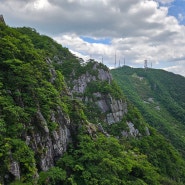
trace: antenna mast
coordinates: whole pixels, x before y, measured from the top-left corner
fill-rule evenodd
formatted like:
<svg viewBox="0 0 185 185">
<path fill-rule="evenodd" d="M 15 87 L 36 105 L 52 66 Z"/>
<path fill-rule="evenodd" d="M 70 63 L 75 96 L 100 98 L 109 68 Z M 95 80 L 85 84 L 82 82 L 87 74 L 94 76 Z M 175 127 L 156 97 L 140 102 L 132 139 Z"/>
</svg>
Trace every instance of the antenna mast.
<svg viewBox="0 0 185 185">
<path fill-rule="evenodd" d="M 147 69 L 148 68 L 147 61 L 148 60 L 144 60 L 144 68 Z"/>
<path fill-rule="evenodd" d="M 117 60 L 116 62 L 117 59 L 116 58 L 116 51 L 115 54 L 115 69 L 116 67 Z"/>
</svg>

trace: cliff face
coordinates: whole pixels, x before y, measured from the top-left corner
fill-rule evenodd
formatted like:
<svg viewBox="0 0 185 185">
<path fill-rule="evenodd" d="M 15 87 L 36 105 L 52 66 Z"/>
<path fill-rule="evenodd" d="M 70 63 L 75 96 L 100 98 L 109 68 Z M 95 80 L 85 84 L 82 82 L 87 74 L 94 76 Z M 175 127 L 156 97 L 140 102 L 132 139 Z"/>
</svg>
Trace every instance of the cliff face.
<svg viewBox="0 0 185 185">
<path fill-rule="evenodd" d="M 0 183 L 5 184 L 9 184 L 16 179 L 25 182 L 35 179 L 40 171 L 46 171 L 53 166 L 57 160 L 66 152 L 69 142 L 76 142 L 74 134 L 78 134 L 77 128 L 85 125 L 88 134 L 93 137 L 98 130 L 108 137 L 111 133 L 105 127 L 115 125 L 120 122 L 122 125 L 120 132 L 126 128 L 133 131 L 127 133 L 126 137 L 139 135 L 139 129 L 134 128 L 134 124 L 123 124 L 123 119 L 129 112 L 127 103 L 114 82 L 108 68 L 102 64 L 94 61 L 90 61 L 86 64 L 81 65 L 77 58 L 72 55 L 69 51 L 63 48 L 48 38 L 40 36 L 32 30 L 24 28 L 19 32 L 4 25 L 1 25 L 0 39 L 0 112 Z M 29 37 L 20 32 L 26 32 Z M 7 39 L 6 35 L 6 31 L 9 36 Z M 30 40 L 33 39 L 33 44 Z"/>
<path fill-rule="evenodd" d="M 71 135 L 69 127 L 70 125 L 70 120 L 63 115 L 62 111 L 59 107 L 57 111 L 57 112 L 52 114 L 50 118 L 58 124 L 58 129 L 54 130 L 53 131 L 49 130 L 47 121 L 45 119 L 40 111 L 37 112 L 36 119 L 37 125 L 34 124 L 36 123 L 30 123 L 29 126 L 32 127 L 30 133 L 28 133 L 24 134 L 24 138 L 23 139 L 28 147 L 32 149 L 34 151 L 35 155 L 35 157 L 39 160 L 33 165 L 37 166 L 37 169 L 42 171 L 46 171 L 55 164 L 56 160 L 60 158 L 63 155 L 67 148 L 68 143 L 71 141 Z M 9 173 L 10 174 L 5 176 L 10 179 L 9 175 L 13 175 L 15 179 L 20 179 L 22 174 L 21 165 L 20 161 L 17 161 L 17 159 L 13 157 L 10 163 Z M 38 176 L 36 170 L 34 176 Z"/>
<path fill-rule="evenodd" d="M 71 131 L 72 127 L 71 122 L 69 117 L 60 105 L 62 103 L 55 101 L 56 105 L 48 106 L 46 102 L 46 104 L 42 104 L 39 99 L 37 102 L 38 95 L 35 95 L 34 91 L 33 95 L 29 97 L 30 101 L 35 101 L 34 113 L 32 115 L 29 115 L 29 121 L 26 123 L 21 123 L 22 126 L 21 133 L 16 133 L 21 143 L 23 140 L 23 144 L 27 148 L 27 152 L 33 151 L 34 155 L 30 164 L 32 167 L 32 177 L 38 177 L 37 171 L 46 171 L 55 164 L 56 160 L 62 156 L 66 150 L 69 142 L 71 142 Z M 4 137 L 2 141 L 5 148 L 8 143 L 10 146 L 9 151 L 9 155 L 4 159 L 8 162 L 4 165 L 7 165 L 7 170 L 4 170 L 0 176 L 0 179 L 6 178 L 4 181 L 5 184 L 14 179 L 21 179 L 23 176 L 23 170 L 27 168 L 23 166 L 23 159 L 17 157 L 17 146 L 14 144 L 9 144 Z M 23 97 L 27 94 L 20 93 L 27 90 L 23 87 L 19 86 L 19 89 L 14 91 L 14 86 L 13 88 L 9 87 L 9 90 L 0 95 L 8 96 L 8 94 L 14 99 L 12 104 L 17 105 L 17 109 L 26 109 L 27 105 L 26 99 Z M 48 72 L 51 74 L 48 80 L 50 85 L 54 85 L 59 78 L 55 70 L 49 65 Z M 4 120 L 8 120 L 8 116 L 11 117 L 11 115 L 9 115 L 4 112 L 9 107 L 5 105 L 1 105 L 0 108 L 1 116 L 4 115 Z M 24 150 L 20 155 L 24 158 L 29 158 Z M 9 123 L 12 124 L 18 124 L 16 122 L 20 122 L 20 117 L 14 119 L 15 123 Z M 20 92 L 19 97 L 15 96 L 14 92 Z M 47 106 L 48 115 L 45 114 L 46 109 L 42 106 Z M 59 93 L 67 94 L 63 91 L 67 91 L 65 88 Z M 59 94 L 57 92 L 56 95 L 55 99 L 59 98 Z M 42 96 L 48 95 L 43 92 Z M 67 95 L 67 97 L 69 93 L 68 91 Z M 50 101 L 48 96 L 48 100 Z M 26 114 L 28 115 L 28 111 Z M 48 64 L 48 62 L 45 63 Z"/>
<path fill-rule="evenodd" d="M 1 28 L 0 37 L 0 110 L 0 184 L 9 184 L 16 179 L 23 181 L 28 181 L 38 176 L 38 172 L 42 171 L 46 171 L 55 164 L 56 160 L 63 155 L 67 148 L 68 144 L 71 140 L 71 135 L 72 125 L 69 116 L 67 105 L 62 99 L 70 99 L 69 93 L 65 84 L 64 78 L 60 72 L 55 69 L 50 59 L 43 54 L 40 49 L 36 49 L 29 38 L 24 35 L 19 33 L 14 29 L 7 27 L 6 25 L 0 24 Z"/>
<path fill-rule="evenodd" d="M 139 111 L 123 97 L 123 95 L 111 76 L 107 67 L 102 64 L 91 60 L 86 64 L 74 56 L 65 48 L 55 42 L 50 38 L 38 34 L 34 29 L 26 28 L 10 28 L 3 24 L 0 24 L 0 184 L 47 184 L 88 184 L 89 182 L 99 184 L 158 184 L 158 175 L 154 178 L 155 171 L 159 172 L 162 176 L 161 183 L 167 177 L 167 181 L 162 184 L 177 184 L 168 180 L 175 179 L 177 182 L 184 177 L 185 172 L 184 165 L 180 157 L 168 142 L 159 134 L 146 124 Z M 71 141 L 70 148 L 64 157 L 63 155 L 68 147 Z M 121 138 L 125 137 L 120 143 L 117 138 Z M 60 158 L 59 162 L 56 165 L 56 161 Z M 151 169 L 153 164 L 156 169 Z"/>
<path fill-rule="evenodd" d="M 51 121 L 56 122 L 54 123 L 58 124 L 58 128 L 54 130 L 49 130 L 47 121 L 45 119 L 40 111 L 37 112 L 36 119 L 35 121 L 37 122 L 39 126 L 37 126 L 32 130 L 31 134 L 27 134 L 26 137 L 26 143 L 33 149 L 40 160 L 38 165 L 41 170 L 45 171 L 52 167 L 58 158 L 62 156 L 62 154 L 66 151 L 67 147 L 68 142 L 69 143 L 71 136 L 69 126 L 70 128 L 70 122 L 69 118 L 65 117 L 60 107 L 57 107 L 57 111 L 56 112 L 52 112 L 51 117 Z M 34 122 L 33 124 L 30 125 L 34 125 Z"/>
<path fill-rule="evenodd" d="M 0 15 L 0 23 L 6 24 L 5 23 L 3 16 L 4 15 Z"/>
<path fill-rule="evenodd" d="M 113 81 L 112 77 L 108 69 L 109 68 L 102 67 L 102 64 L 95 62 L 94 62 L 91 68 L 85 72 L 85 73 L 78 77 L 78 79 L 71 80 L 70 83 L 72 84 L 71 89 L 72 94 L 86 104 L 90 103 L 92 106 L 94 103 L 94 107 L 97 107 L 99 111 L 100 111 L 103 118 L 103 121 L 107 123 L 108 124 L 112 124 L 121 121 L 123 117 L 127 111 L 127 105 L 126 101 L 122 98 L 115 97 L 110 91 L 109 93 L 109 88 L 111 88 Z M 99 83 L 98 87 L 93 83 Z M 104 88 L 107 86 L 107 89 Z"/>
</svg>

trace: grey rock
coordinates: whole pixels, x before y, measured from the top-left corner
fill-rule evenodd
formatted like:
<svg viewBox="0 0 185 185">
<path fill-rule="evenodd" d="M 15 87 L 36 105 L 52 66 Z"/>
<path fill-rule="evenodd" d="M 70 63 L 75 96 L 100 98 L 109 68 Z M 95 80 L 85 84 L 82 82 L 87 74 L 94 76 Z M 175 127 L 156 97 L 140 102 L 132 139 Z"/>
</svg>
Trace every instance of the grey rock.
<svg viewBox="0 0 185 185">
<path fill-rule="evenodd" d="M 146 135 L 149 136 L 150 136 L 150 132 L 148 127 L 145 127 Z"/>
<path fill-rule="evenodd" d="M 38 110 L 37 113 L 36 117 L 37 117 L 38 122 L 39 122 L 41 127 L 43 128 L 46 133 L 49 133 L 49 129 L 48 128 L 47 123 L 40 110 Z"/>
<path fill-rule="evenodd" d="M 102 96 L 103 95 L 99 92 L 95 93 L 93 93 L 93 97 L 94 96 L 98 98 L 101 98 Z"/>
<path fill-rule="evenodd" d="M 77 96 L 78 99 L 87 103 L 89 102 L 93 102 L 98 106 L 100 111 L 104 114 L 105 114 L 105 122 L 107 122 L 109 124 L 115 123 L 121 121 L 125 113 L 127 113 L 127 103 L 120 99 L 117 100 L 110 95 L 111 94 L 106 95 L 106 96 L 99 92 L 95 92 L 91 95 L 93 96 L 92 98 L 88 97 L 83 97 L 83 94 L 85 91 L 87 87 L 89 82 L 94 81 L 106 81 L 110 83 L 111 83 L 112 79 L 112 77 L 108 69 L 106 70 L 99 67 L 100 64 L 99 63 L 95 63 L 92 69 L 98 72 L 97 74 L 99 75 L 95 76 L 94 76 L 88 72 L 87 72 L 79 77 L 77 80 L 73 80 L 73 82 L 72 93 L 81 94 L 82 96 Z"/>
<path fill-rule="evenodd" d="M 106 118 L 108 119 L 104 120 L 109 124 L 111 124 L 115 123 L 115 121 L 114 117 L 112 113 L 108 113 L 110 114 L 107 114 Z"/>
<path fill-rule="evenodd" d="M 129 134 L 134 137 L 138 136 L 139 134 L 139 130 L 137 129 L 135 129 L 134 124 L 131 122 L 127 122 L 127 124 L 129 128 Z"/>
<path fill-rule="evenodd" d="M 36 117 L 40 124 L 39 125 L 43 129 L 38 129 L 37 126 L 33 129 L 32 134 L 26 136 L 27 140 L 27 144 L 31 147 L 39 158 L 40 160 L 39 165 L 41 170 L 46 171 L 51 167 L 52 167 L 57 159 L 63 155 L 67 148 L 68 143 L 71 142 L 70 123 L 70 119 L 63 113 L 61 108 L 59 107 L 60 106 L 56 107 L 56 112 L 51 112 L 51 119 L 50 117 L 51 122 L 55 122 L 58 125 L 56 129 L 52 131 L 48 129 L 48 124 L 41 112 L 42 111 L 38 110 L 37 113 Z"/>
<path fill-rule="evenodd" d="M 54 83 L 55 80 L 57 75 L 56 72 L 52 67 L 49 71 L 50 71 L 51 77 L 50 82 L 53 83 Z"/>
<path fill-rule="evenodd" d="M 100 108 L 100 109 L 103 113 L 109 111 L 109 108 L 105 99 L 101 99 L 103 100 L 100 100 L 94 103 Z"/>
<path fill-rule="evenodd" d="M 108 72 L 110 71 L 106 71 L 102 69 L 98 69 L 98 79 L 102 81 L 108 81 L 110 83 L 111 80 L 112 82 L 112 77 L 110 73 Z"/>
<path fill-rule="evenodd" d="M 156 106 L 155 109 L 159 111 L 160 111 L 160 106 Z"/>
<path fill-rule="evenodd" d="M 9 172 L 13 175 L 14 175 L 17 180 L 20 180 L 20 168 L 18 162 L 14 161 L 12 161 L 9 168 Z"/>
</svg>

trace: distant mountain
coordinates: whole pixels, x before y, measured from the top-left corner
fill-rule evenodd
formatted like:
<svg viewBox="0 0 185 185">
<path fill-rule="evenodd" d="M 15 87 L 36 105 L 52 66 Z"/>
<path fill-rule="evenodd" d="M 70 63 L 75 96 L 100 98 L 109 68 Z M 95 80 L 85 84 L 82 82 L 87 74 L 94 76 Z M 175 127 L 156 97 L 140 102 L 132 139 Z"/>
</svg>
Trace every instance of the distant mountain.
<svg viewBox="0 0 185 185">
<path fill-rule="evenodd" d="M 126 66 L 111 70 L 112 75 L 125 95 L 141 112 L 147 123 L 154 127 L 161 133 L 180 151 L 185 159 L 185 77 L 168 72 L 163 70 L 146 68 L 148 69 L 134 68 Z"/>
</svg>

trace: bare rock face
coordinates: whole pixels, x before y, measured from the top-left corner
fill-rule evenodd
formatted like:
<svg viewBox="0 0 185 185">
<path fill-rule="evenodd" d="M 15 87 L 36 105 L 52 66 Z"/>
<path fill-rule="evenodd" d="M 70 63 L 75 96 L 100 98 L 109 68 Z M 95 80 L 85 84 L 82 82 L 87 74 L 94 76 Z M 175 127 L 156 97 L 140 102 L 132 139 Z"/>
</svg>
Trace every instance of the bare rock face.
<svg viewBox="0 0 185 185">
<path fill-rule="evenodd" d="M 112 124 L 121 121 L 125 113 L 127 113 L 127 104 L 124 100 L 120 99 L 116 99 L 109 94 L 105 95 L 100 92 L 96 92 L 92 94 L 92 97 L 88 97 L 83 95 L 84 94 L 87 87 L 88 87 L 88 83 L 92 82 L 93 81 L 101 82 L 106 81 L 109 85 L 112 81 L 112 77 L 108 69 L 107 70 L 102 68 L 101 68 L 99 63 L 95 63 L 92 69 L 91 70 L 95 71 L 97 75 L 91 75 L 94 74 L 87 71 L 86 72 L 86 73 L 81 75 L 78 79 L 73 80 L 72 85 L 73 83 L 73 86 L 71 90 L 71 92 L 79 95 L 81 96 L 77 96 L 78 99 L 85 102 L 85 103 L 90 102 L 94 103 L 105 116 L 105 117 L 104 121 L 108 123 L 108 124 Z"/>
<path fill-rule="evenodd" d="M 111 113 L 107 114 L 106 119 L 107 117 L 107 123 L 110 124 L 115 123 L 121 121 L 125 113 L 127 113 L 127 103 L 120 99 L 121 100 L 109 99 L 111 100 L 110 105 L 110 109 Z"/>
<path fill-rule="evenodd" d="M 142 135 L 140 134 L 138 128 L 137 130 L 132 122 L 127 122 L 128 128 L 130 130 L 126 131 L 122 131 L 121 134 L 122 132 L 122 136 L 127 137 L 131 136 L 132 137 L 137 137 Z"/>
<path fill-rule="evenodd" d="M 147 136 L 150 136 L 150 132 L 148 127 L 145 127 L 145 131 Z"/>
<path fill-rule="evenodd" d="M 120 99 L 118 100 L 112 98 L 110 94 L 107 96 L 101 96 L 99 100 L 94 103 L 100 108 L 101 112 L 106 114 L 105 120 L 103 120 L 109 124 L 112 124 L 121 121 L 125 113 L 127 113 L 127 103 L 124 101 Z"/>
<path fill-rule="evenodd" d="M 72 91 L 70 92 L 74 93 L 76 92 L 79 93 L 84 93 L 88 83 L 92 81 L 95 81 L 96 79 L 96 77 L 91 75 L 87 72 L 81 76 L 76 80 L 73 81 L 74 86 L 73 87 Z"/>
<path fill-rule="evenodd" d="M 46 171 L 51 167 L 52 167 L 57 159 L 66 151 L 68 143 L 69 143 L 71 139 L 70 126 L 70 120 L 63 113 L 60 107 L 57 107 L 57 112 L 51 114 L 51 121 L 58 124 L 57 128 L 53 130 L 52 130 L 48 128 L 48 124 L 44 117 L 40 111 L 37 112 L 36 118 L 36 122 L 39 122 L 39 128 L 35 127 L 33 128 L 32 133 L 31 135 L 27 135 L 26 138 L 26 142 L 35 152 L 37 156 L 40 160 L 39 167 L 41 170 Z"/>
<path fill-rule="evenodd" d="M 9 168 L 9 172 L 13 175 L 14 175 L 17 180 L 20 180 L 20 168 L 18 162 L 14 161 L 12 161 Z"/>
<path fill-rule="evenodd" d="M 139 134 L 139 133 L 138 129 L 135 128 L 133 123 L 131 122 L 127 122 L 127 124 L 129 128 L 129 134 L 134 137 L 138 136 Z"/>
<path fill-rule="evenodd" d="M 3 15 L 0 15 L 0 22 L 4 24 L 5 24 L 4 18 Z"/>
<path fill-rule="evenodd" d="M 108 81 L 110 84 L 110 82 L 112 79 L 112 77 L 108 70 L 107 71 L 100 68 L 99 69 L 99 64 L 97 63 L 96 62 L 91 70 L 98 72 L 98 75 L 96 76 L 89 73 L 91 72 L 86 71 L 86 73 L 81 75 L 78 79 L 73 80 L 73 88 L 71 90 L 72 93 L 84 93 L 87 86 L 89 82 L 94 81 Z"/>
</svg>

